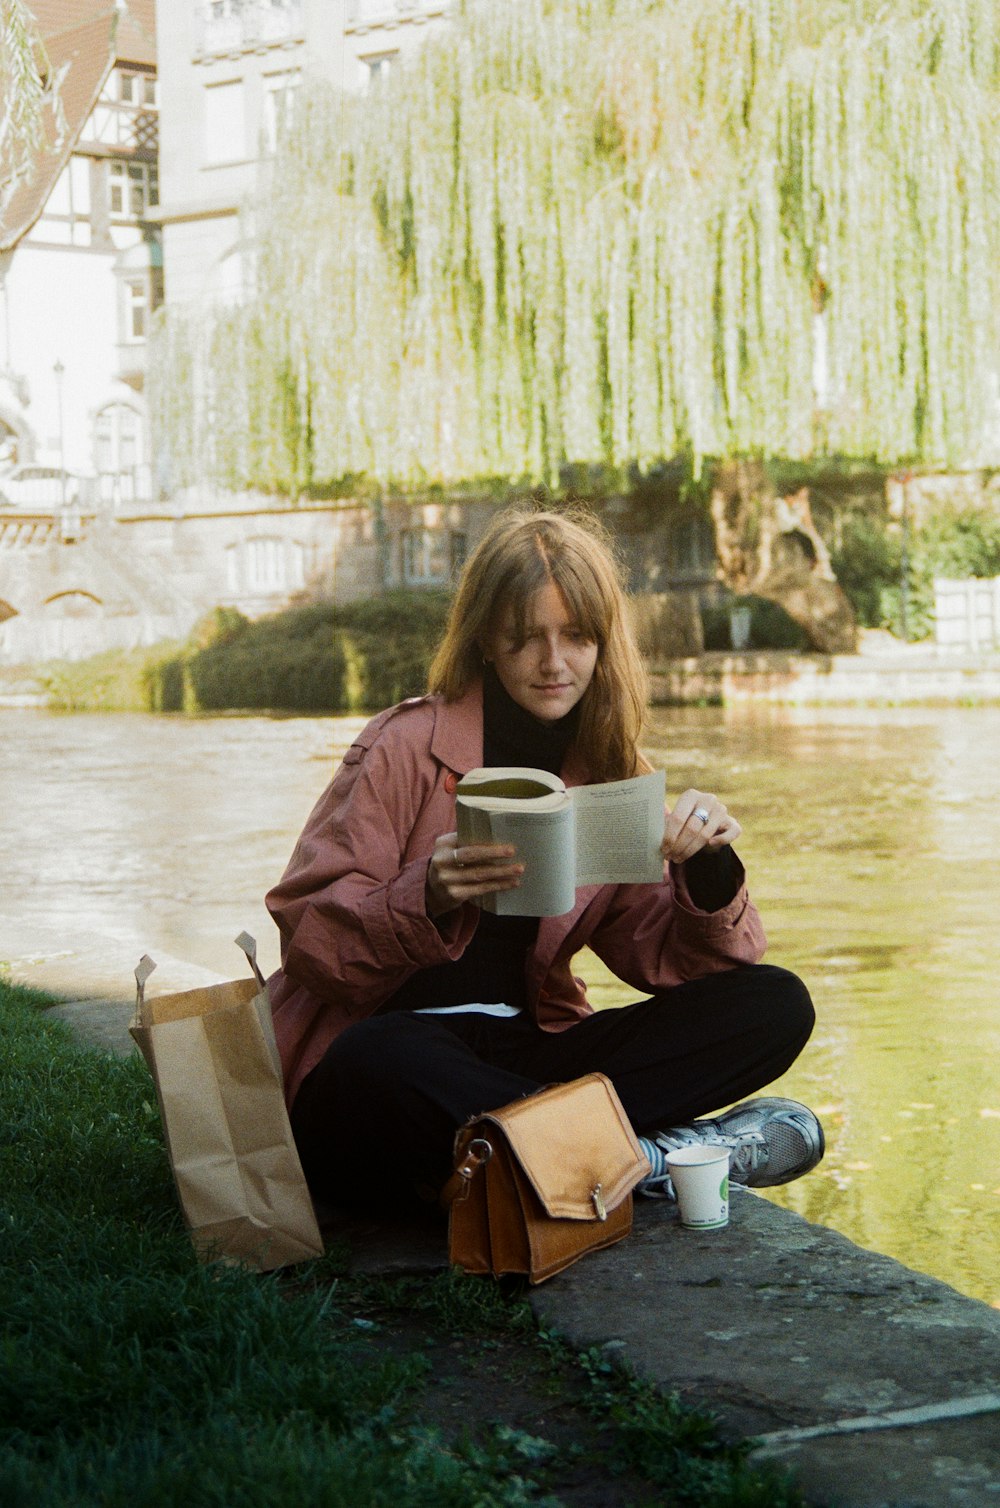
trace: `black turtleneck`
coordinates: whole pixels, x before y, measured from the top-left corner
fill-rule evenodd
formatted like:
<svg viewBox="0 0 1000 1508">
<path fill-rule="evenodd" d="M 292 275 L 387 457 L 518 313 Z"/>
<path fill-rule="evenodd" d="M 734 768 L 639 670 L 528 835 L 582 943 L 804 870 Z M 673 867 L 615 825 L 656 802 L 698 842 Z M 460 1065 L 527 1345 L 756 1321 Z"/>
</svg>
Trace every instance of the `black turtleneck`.
<svg viewBox="0 0 1000 1508">
<path fill-rule="evenodd" d="M 563 718 L 550 722 L 542 722 L 519 705 L 505 690 L 491 662 L 485 666 L 483 681 L 484 731 L 484 766 L 518 766 L 543 769 L 555 775 L 559 774 L 576 732 L 580 706 L 575 707 Z"/>
</svg>

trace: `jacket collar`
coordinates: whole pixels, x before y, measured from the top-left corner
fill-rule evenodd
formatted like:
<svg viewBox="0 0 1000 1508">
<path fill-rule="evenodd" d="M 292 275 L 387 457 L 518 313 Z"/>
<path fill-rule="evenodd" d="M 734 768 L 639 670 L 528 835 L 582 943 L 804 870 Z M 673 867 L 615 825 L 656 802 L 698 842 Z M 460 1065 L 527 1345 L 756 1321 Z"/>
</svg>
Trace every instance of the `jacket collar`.
<svg viewBox="0 0 1000 1508">
<path fill-rule="evenodd" d="M 438 700 L 430 752 L 441 764 L 462 775 L 482 764 L 483 754 L 483 707 L 482 684 L 477 680 L 462 696 L 454 701 Z"/>
<path fill-rule="evenodd" d="M 480 766 L 483 759 L 483 699 L 482 682 L 477 680 L 461 697 L 452 702 L 437 700 L 435 723 L 431 741 L 431 754 L 443 765 L 461 776 Z M 561 775 L 566 785 L 577 785 L 587 782 L 588 772 L 572 749 L 564 762 Z"/>
</svg>

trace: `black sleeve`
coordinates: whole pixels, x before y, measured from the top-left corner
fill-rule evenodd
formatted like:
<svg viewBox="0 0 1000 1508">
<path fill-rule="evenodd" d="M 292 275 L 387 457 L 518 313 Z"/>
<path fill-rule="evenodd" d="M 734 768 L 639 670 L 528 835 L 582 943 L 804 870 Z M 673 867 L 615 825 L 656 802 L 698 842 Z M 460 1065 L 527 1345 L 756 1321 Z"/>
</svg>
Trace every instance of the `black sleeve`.
<svg viewBox="0 0 1000 1508">
<path fill-rule="evenodd" d="M 684 863 L 683 869 L 689 895 L 695 906 L 706 912 L 713 912 L 721 909 L 730 903 L 736 895 L 739 883 L 737 868 L 732 847 L 728 845 L 717 850 L 703 849 Z"/>
</svg>

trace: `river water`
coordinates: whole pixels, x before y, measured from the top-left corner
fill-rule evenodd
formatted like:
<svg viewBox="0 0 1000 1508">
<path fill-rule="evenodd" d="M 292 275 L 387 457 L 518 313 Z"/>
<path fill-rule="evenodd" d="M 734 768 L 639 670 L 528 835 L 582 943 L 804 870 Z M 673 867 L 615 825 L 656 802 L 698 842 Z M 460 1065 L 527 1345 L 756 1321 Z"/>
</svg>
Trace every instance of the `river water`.
<svg viewBox="0 0 1000 1508">
<path fill-rule="evenodd" d="M 774 1089 L 807 1101 L 821 1113 L 829 1139 L 826 1159 L 812 1175 L 769 1196 L 807 1217 L 1000 1307 L 1000 708 L 810 709 L 656 709 L 646 747 L 675 794 L 690 785 L 718 792 L 744 824 L 739 848 L 768 931 L 770 959 L 804 976 L 817 1004 L 818 1028 L 803 1057 Z M 177 718 L 109 715 L 72 717 L 0 710 L 1 857 L 4 913 L 119 938 L 235 975 L 242 968 L 231 940 L 244 926 L 257 936 L 265 969 L 277 963 L 276 935 L 261 902 L 264 891 L 280 876 L 304 819 L 362 719 Z M 579 961 L 599 1005 L 627 999 L 593 957 Z"/>
</svg>

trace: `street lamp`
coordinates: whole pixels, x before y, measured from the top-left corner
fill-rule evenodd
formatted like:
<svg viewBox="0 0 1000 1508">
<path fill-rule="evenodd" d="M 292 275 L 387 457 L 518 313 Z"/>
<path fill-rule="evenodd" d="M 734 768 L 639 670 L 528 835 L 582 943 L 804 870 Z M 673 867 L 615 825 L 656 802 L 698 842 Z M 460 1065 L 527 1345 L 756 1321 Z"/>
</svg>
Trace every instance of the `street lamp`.
<svg viewBox="0 0 1000 1508">
<path fill-rule="evenodd" d="M 58 358 L 53 368 L 57 390 L 59 434 L 60 511 L 60 535 L 64 543 L 72 542 L 79 537 L 80 523 L 78 500 L 74 500 L 74 507 L 70 508 L 67 497 L 67 475 L 65 465 L 65 442 L 63 400 L 63 376 L 66 369 Z"/>
<path fill-rule="evenodd" d="M 63 363 L 57 358 L 53 368 L 57 392 L 60 478 L 61 506 L 65 511 L 66 497 L 65 448 L 63 404 L 63 378 L 65 370 Z"/>
</svg>

